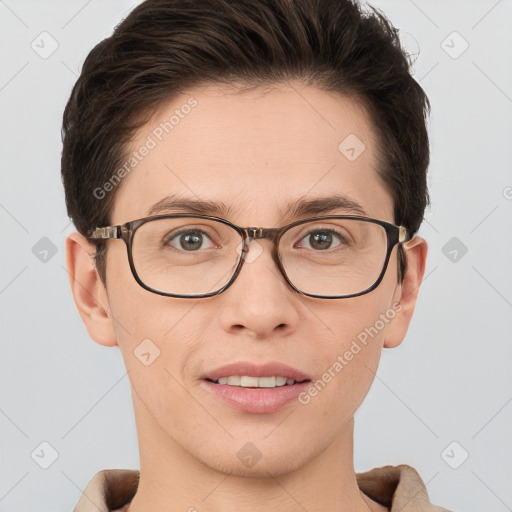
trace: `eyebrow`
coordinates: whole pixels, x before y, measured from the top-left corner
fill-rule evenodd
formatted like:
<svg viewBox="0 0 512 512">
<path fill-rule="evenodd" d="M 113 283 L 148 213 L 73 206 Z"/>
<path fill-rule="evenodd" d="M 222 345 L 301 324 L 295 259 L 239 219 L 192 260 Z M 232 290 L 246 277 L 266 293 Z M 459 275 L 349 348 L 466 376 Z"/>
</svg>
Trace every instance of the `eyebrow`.
<svg viewBox="0 0 512 512">
<path fill-rule="evenodd" d="M 368 216 L 363 206 L 352 198 L 341 194 L 336 194 L 328 196 L 304 199 L 300 198 L 288 204 L 285 210 L 278 209 L 279 216 L 289 218 L 327 214 L 342 210 L 346 213 L 364 216 Z M 187 213 L 201 215 L 206 215 L 224 217 L 228 217 L 238 211 L 220 201 L 202 200 L 184 197 L 177 194 L 171 194 L 154 204 L 148 211 L 149 216 L 166 213 Z"/>
</svg>

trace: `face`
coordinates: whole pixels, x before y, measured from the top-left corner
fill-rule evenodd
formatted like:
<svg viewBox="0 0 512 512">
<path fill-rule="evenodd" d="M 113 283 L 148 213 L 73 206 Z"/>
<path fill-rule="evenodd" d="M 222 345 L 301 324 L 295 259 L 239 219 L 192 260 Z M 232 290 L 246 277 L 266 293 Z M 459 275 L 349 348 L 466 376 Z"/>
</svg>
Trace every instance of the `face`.
<svg viewBox="0 0 512 512">
<path fill-rule="evenodd" d="M 400 318 L 401 289 L 397 277 L 397 255 L 394 247 L 383 282 L 374 291 L 356 298 L 327 300 L 300 295 L 287 284 L 271 257 L 271 241 L 257 241 L 263 251 L 243 267 L 236 281 L 220 295 L 201 299 L 172 298 L 150 293 L 137 284 L 130 271 L 124 242 L 109 239 L 106 269 L 107 287 L 103 301 L 131 380 L 138 430 L 190 455 L 205 466 L 231 474 L 252 475 L 280 474 L 297 469 L 321 453 L 350 427 L 352 418 L 371 385 L 386 338 Z M 338 192 L 359 203 L 370 217 L 393 222 L 393 201 L 376 172 L 376 141 L 371 122 L 359 105 L 346 97 L 297 84 L 236 94 L 223 86 L 197 88 L 161 107 L 153 119 L 138 132 L 130 151 L 135 151 L 152 138 L 156 143 L 119 185 L 110 223 L 119 224 L 147 216 L 153 205 L 173 193 L 189 199 L 216 201 L 230 207 L 225 218 L 240 226 L 278 227 L 297 219 L 286 216 L 286 205 L 299 199 L 322 198 Z M 321 381 L 315 393 L 307 383 L 302 394 L 269 412 L 252 412 L 221 399 L 204 377 L 224 365 L 243 362 L 259 365 L 279 362 L 303 374 L 313 383 Z M 366 147 L 355 160 L 339 149 L 340 144 L 353 133 Z M 171 131 L 158 130 L 178 109 L 181 114 Z M 262 456 L 254 466 L 242 462 L 244 450 Z M 149 366 L 140 362 L 141 347 L 151 354 Z M 192 96 L 195 100 L 193 108 L 183 108 Z M 341 209 L 324 214 L 354 214 Z"/>
</svg>

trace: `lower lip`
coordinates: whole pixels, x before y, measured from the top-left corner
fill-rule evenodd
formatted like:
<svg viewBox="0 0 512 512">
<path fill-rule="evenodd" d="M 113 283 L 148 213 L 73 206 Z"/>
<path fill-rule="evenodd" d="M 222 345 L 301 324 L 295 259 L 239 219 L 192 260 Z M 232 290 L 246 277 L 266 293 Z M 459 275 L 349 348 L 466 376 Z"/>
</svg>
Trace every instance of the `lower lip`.
<svg viewBox="0 0 512 512">
<path fill-rule="evenodd" d="M 251 413 L 270 413 L 278 410 L 296 399 L 299 394 L 306 390 L 310 383 L 309 381 L 288 385 L 271 388 L 247 388 L 223 384 L 219 384 L 205 380 L 203 382 L 208 390 L 233 407 L 240 410 Z"/>
</svg>

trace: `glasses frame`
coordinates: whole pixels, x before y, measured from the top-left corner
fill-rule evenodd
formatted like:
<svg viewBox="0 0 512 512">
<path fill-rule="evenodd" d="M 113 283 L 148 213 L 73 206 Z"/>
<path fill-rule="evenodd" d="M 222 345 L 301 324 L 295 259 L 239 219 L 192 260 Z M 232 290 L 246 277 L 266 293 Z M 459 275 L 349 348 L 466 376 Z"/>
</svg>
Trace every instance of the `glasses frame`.
<svg viewBox="0 0 512 512">
<path fill-rule="evenodd" d="M 302 295 L 316 298 L 331 299 L 338 299 L 349 298 L 363 295 L 372 291 L 381 283 L 388 266 L 391 253 L 395 245 L 405 243 L 413 237 L 404 226 L 398 226 L 386 221 L 362 216 L 348 215 L 333 215 L 313 217 L 299 220 L 279 228 L 247 227 L 240 227 L 225 219 L 213 216 L 188 214 L 184 213 L 159 215 L 142 218 L 118 225 L 94 228 L 89 234 L 89 238 L 95 240 L 122 239 L 126 246 L 130 268 L 137 283 L 146 290 L 159 295 L 180 298 L 204 298 L 218 295 L 231 286 L 238 276 L 245 261 L 245 254 L 249 251 L 248 244 L 254 239 L 268 239 L 273 242 L 272 257 L 282 275 L 293 290 Z M 230 280 L 219 290 L 205 294 L 184 295 L 165 292 L 150 287 L 141 280 L 136 271 L 132 253 L 133 241 L 136 230 L 145 223 L 162 218 L 185 218 L 183 217 L 218 221 L 234 229 L 242 237 L 242 247 L 237 265 Z M 378 278 L 371 286 L 364 290 L 356 293 L 336 296 L 325 296 L 306 293 L 294 286 L 287 276 L 278 251 L 278 244 L 284 233 L 295 226 L 310 222 L 328 219 L 355 219 L 380 225 L 385 229 L 387 238 L 387 248 L 386 257 L 381 271 Z"/>
</svg>

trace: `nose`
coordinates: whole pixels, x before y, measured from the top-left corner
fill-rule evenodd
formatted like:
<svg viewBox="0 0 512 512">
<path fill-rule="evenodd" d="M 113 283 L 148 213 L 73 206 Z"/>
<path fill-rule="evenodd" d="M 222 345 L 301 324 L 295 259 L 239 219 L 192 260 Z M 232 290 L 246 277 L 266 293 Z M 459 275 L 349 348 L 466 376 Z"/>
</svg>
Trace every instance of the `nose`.
<svg viewBox="0 0 512 512">
<path fill-rule="evenodd" d="M 263 239 L 249 239 L 247 245 L 247 250 L 241 270 L 234 283 L 218 297 L 223 297 L 224 302 L 221 312 L 221 321 L 225 330 L 232 333 L 246 331 L 248 335 L 257 338 L 272 336 L 274 331 L 289 334 L 295 330 L 299 322 L 298 299 L 297 294 L 284 278 L 272 256 L 272 241 Z"/>
</svg>

